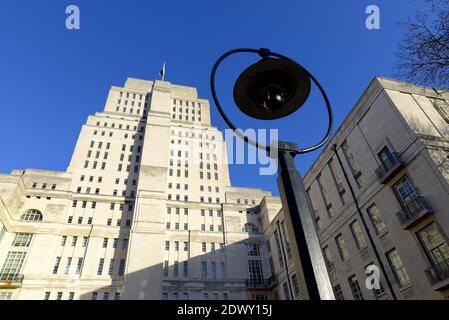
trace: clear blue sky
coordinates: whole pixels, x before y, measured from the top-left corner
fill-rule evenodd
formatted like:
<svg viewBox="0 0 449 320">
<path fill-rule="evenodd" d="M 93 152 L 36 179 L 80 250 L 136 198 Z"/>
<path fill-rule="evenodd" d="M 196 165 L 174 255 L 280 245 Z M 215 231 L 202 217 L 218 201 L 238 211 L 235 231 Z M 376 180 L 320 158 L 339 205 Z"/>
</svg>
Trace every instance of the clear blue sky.
<svg viewBox="0 0 449 320">
<path fill-rule="evenodd" d="M 102 110 L 111 85 L 123 85 L 127 77 L 155 79 L 164 61 L 167 65 L 166 81 L 197 87 L 202 98 L 210 99 L 209 74 L 215 59 L 225 51 L 237 47 L 267 47 L 294 58 L 315 74 L 325 87 L 333 104 L 337 127 L 354 105 L 360 95 L 375 75 L 392 76 L 396 48 L 402 32 L 397 23 L 412 16 L 421 3 L 409 0 L 361 0 L 267 1 L 263 0 L 217 1 L 198 0 L 194 1 L 87 1 L 76 0 L 68 2 L 59 0 L 27 1 L 3 1 L 0 13 L 0 122 L 0 172 L 9 173 L 11 169 L 29 168 L 63 170 L 67 167 L 81 127 L 89 115 Z M 297 141 L 304 147 L 319 140 L 326 126 L 323 105 L 316 95 L 292 118 L 271 123 L 261 123 L 242 117 L 232 103 L 232 84 L 244 65 L 256 60 L 245 56 L 225 63 L 218 82 L 224 103 L 238 126 L 283 128 L 280 132 L 281 138 Z M 259 187 L 278 192 L 274 176 L 259 176 L 257 165 L 231 165 L 231 177 L 233 185 Z M 65 7 L 70 4 L 77 4 L 81 11 L 81 30 L 71 32 L 65 28 Z M 377 4 L 381 11 L 381 30 L 368 31 L 365 27 L 365 8 L 370 4 Z M 319 152 L 299 157 L 296 164 L 304 174 Z M 212 122 L 222 130 L 226 127 L 212 106 Z"/>
</svg>

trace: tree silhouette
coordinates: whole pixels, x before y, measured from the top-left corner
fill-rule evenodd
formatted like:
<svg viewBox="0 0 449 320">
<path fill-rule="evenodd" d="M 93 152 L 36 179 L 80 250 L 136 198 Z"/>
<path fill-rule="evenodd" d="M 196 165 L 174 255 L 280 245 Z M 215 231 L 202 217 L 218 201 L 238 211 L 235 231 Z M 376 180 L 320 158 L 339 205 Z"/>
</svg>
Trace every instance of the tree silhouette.
<svg viewBox="0 0 449 320">
<path fill-rule="evenodd" d="M 405 28 L 405 35 L 398 48 L 397 55 L 397 61 L 395 66 L 396 76 L 404 80 L 414 82 L 423 85 L 445 88 L 449 88 L 449 0 L 425 0 L 426 5 L 426 9 L 418 12 L 414 19 L 410 19 L 406 22 L 399 23 Z"/>
</svg>

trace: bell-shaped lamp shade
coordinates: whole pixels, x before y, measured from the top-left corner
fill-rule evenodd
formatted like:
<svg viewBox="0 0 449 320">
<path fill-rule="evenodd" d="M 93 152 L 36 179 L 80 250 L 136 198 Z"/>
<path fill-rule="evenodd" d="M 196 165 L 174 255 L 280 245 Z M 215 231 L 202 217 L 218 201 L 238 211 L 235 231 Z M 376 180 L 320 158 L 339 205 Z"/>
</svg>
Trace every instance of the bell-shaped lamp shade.
<svg viewBox="0 0 449 320">
<path fill-rule="evenodd" d="M 310 94 L 311 86 L 311 81 L 307 72 L 299 65 L 293 61 L 284 59 L 279 59 L 265 58 L 247 68 L 238 78 L 234 86 L 233 95 L 235 103 L 243 113 L 253 118 L 263 120 L 272 120 L 282 118 L 291 114 L 300 108 L 305 102 Z"/>
</svg>

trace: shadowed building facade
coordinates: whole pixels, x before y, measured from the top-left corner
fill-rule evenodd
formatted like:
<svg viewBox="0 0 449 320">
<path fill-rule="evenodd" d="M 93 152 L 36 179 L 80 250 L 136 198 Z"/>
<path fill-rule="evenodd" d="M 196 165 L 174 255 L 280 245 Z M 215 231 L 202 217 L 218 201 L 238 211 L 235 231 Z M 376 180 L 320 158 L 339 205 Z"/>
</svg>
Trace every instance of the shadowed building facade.
<svg viewBox="0 0 449 320">
<path fill-rule="evenodd" d="M 368 87 L 335 134 L 328 146 L 323 150 L 306 175 L 305 182 L 314 210 L 316 224 L 336 297 L 342 299 L 409 299 L 443 299 L 449 296 L 449 249 L 448 245 L 449 225 L 449 117 L 449 91 L 420 87 L 415 85 L 383 78 L 375 78 Z M 373 263 L 381 272 L 380 290 L 368 290 L 365 284 L 366 277 L 365 268 Z"/>
</svg>

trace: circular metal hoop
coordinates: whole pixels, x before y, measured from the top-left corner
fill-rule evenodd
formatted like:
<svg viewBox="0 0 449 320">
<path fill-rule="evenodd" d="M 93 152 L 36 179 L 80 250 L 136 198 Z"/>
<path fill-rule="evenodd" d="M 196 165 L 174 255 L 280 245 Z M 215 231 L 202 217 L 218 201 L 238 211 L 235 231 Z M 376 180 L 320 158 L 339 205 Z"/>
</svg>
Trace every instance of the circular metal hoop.
<svg viewBox="0 0 449 320">
<path fill-rule="evenodd" d="M 331 135 L 333 127 L 333 117 L 330 102 L 322 86 L 312 74 L 306 69 L 293 60 L 283 55 L 276 53 L 264 48 L 259 49 L 241 48 L 237 49 L 231 50 L 223 54 L 215 63 L 212 70 L 210 80 L 211 91 L 214 102 L 221 116 L 227 125 L 232 129 L 234 133 L 246 142 L 260 149 L 270 152 L 271 148 L 272 147 L 264 145 L 252 140 L 235 127 L 234 125 L 226 115 L 218 99 L 216 92 L 215 83 L 216 73 L 219 66 L 226 58 L 237 53 L 254 53 L 259 55 L 263 58 L 274 57 L 292 61 L 302 67 L 319 90 L 325 102 L 328 115 L 329 122 L 326 134 L 320 142 L 310 147 L 302 149 L 287 149 L 283 148 L 282 150 L 290 152 L 293 154 L 304 154 L 315 150 L 327 143 Z"/>
</svg>

